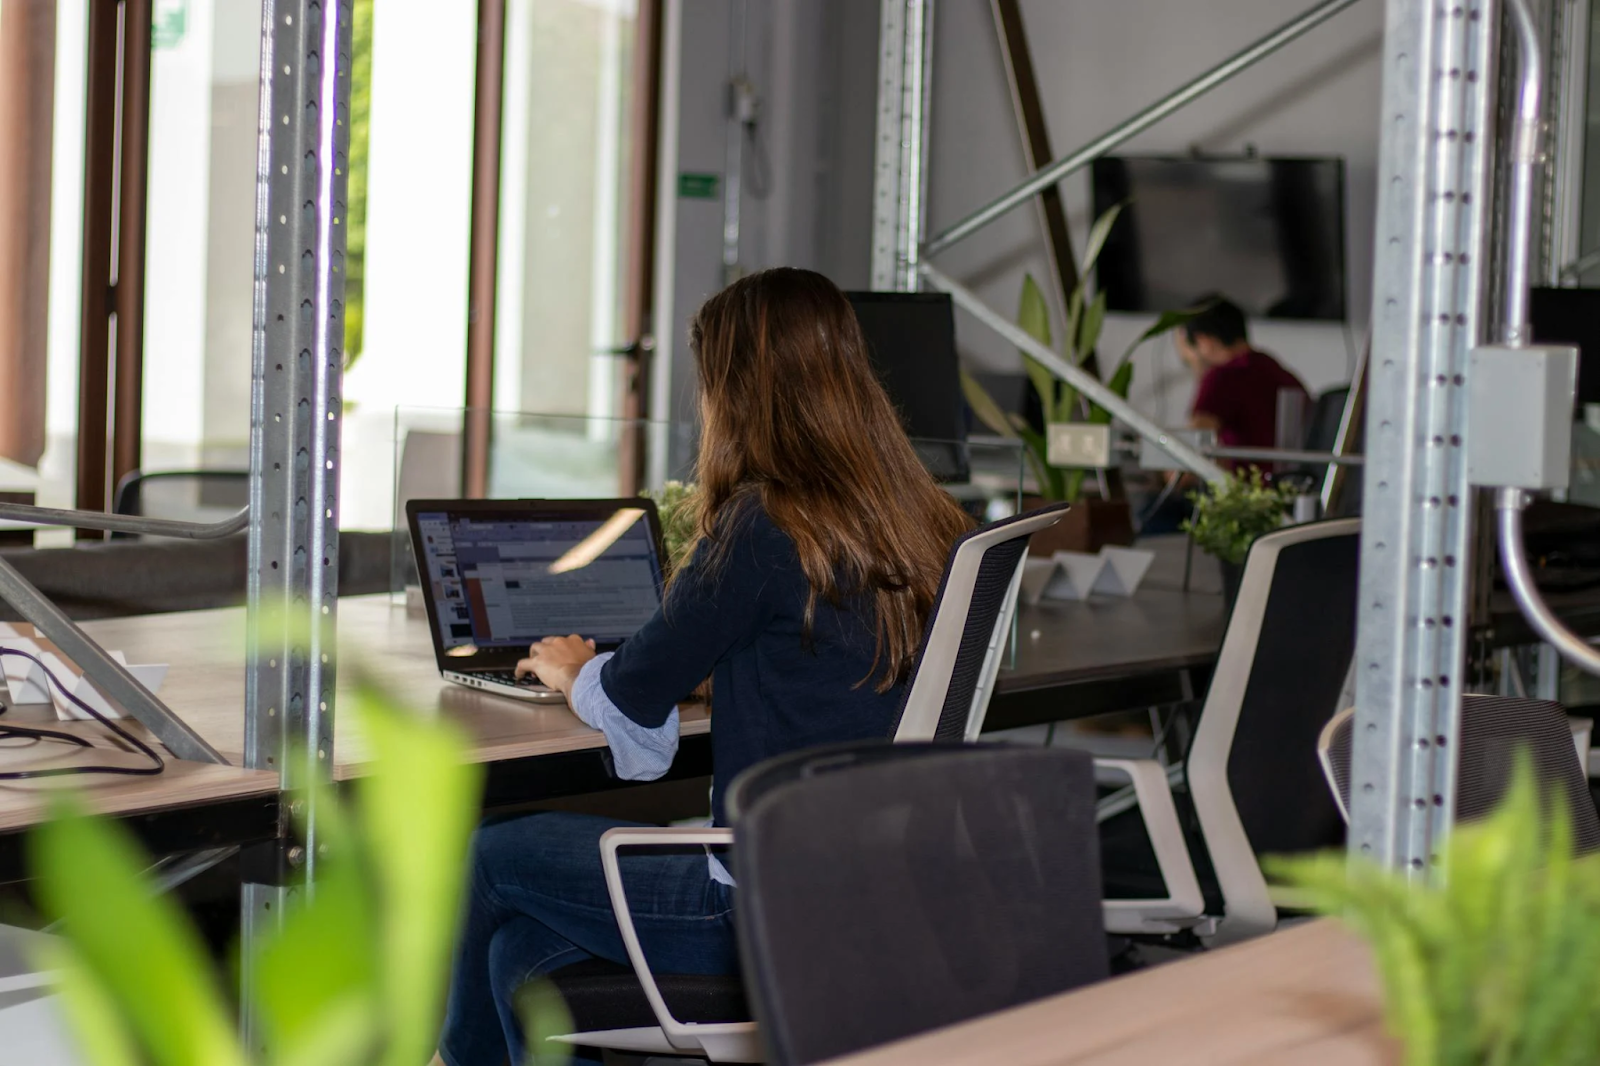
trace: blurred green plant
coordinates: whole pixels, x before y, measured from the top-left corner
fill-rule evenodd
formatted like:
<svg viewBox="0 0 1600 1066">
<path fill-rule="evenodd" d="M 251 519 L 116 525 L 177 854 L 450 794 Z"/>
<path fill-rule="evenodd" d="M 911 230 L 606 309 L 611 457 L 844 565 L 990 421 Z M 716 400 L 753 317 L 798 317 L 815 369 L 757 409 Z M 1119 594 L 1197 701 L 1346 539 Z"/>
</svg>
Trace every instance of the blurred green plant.
<svg viewBox="0 0 1600 1066">
<path fill-rule="evenodd" d="M 1570 813 L 1560 793 L 1553 793 L 1541 804 L 1529 757 L 1520 752 L 1507 799 L 1494 816 L 1456 829 L 1445 845 L 1443 875 L 1419 882 L 1342 852 L 1303 858 L 1267 860 L 1267 871 L 1283 884 L 1283 902 L 1339 916 L 1370 943 L 1383 979 L 1387 1027 L 1405 1043 L 1405 1066 L 1583 1066 L 1600 1062 L 1600 856 L 1575 858 Z"/>
<path fill-rule="evenodd" d="M 364 352 L 364 279 L 372 75 L 372 39 L 375 0 L 354 0 L 351 29 L 352 41 L 349 166 L 348 171 L 345 274 L 345 328 L 344 363 L 347 372 Z"/>
<path fill-rule="evenodd" d="M 42 964 L 57 972 L 66 1015 L 88 1061 L 97 1066 L 418 1066 L 434 1052 L 466 872 L 470 835 L 477 818 L 482 768 L 470 761 L 466 736 L 445 720 L 400 711 L 366 685 L 343 708 L 355 716 L 373 754 L 369 775 L 358 780 L 348 803 L 324 783 L 301 792 L 315 811 L 320 869 L 311 891 L 300 890 L 276 932 L 244 946 L 262 1054 L 242 1046 L 221 975 L 206 957 L 200 938 L 176 903 L 158 894 L 144 871 L 150 864 L 126 831 L 114 823 L 86 816 L 79 801 L 64 795 L 57 815 L 32 835 L 28 851 L 43 914 L 61 923 L 62 938 L 52 943 Z M 550 996 L 528 1022 L 532 1039 L 570 1030 L 558 997 Z"/>
<path fill-rule="evenodd" d="M 1294 491 L 1291 486 L 1266 482 L 1260 468 L 1252 467 L 1246 472 L 1234 472 L 1225 480 L 1188 494 L 1194 505 L 1194 514 L 1181 526 L 1201 549 L 1229 564 L 1243 565 L 1252 543 L 1261 536 L 1281 527 L 1286 514 L 1293 505 Z"/>
<path fill-rule="evenodd" d="M 995 434 L 1021 441 L 1041 496 L 1048 502 L 1077 502 L 1088 470 L 1053 467 L 1048 460 L 1048 432 L 1038 433 L 1019 414 L 1005 412 L 966 368 L 961 369 L 962 390 L 976 417 Z M 1063 359 L 1080 368 L 1099 343 L 1107 308 L 1107 293 L 1103 290 L 1088 298 L 1086 281 L 1124 206 L 1116 205 L 1105 212 L 1093 223 L 1078 272 L 1079 281 L 1069 298 Z M 1106 426 L 1112 421 L 1110 412 L 1080 396 L 1080 392 L 1025 352 L 1020 352 L 1028 376 L 1040 402 L 1046 424 L 1081 421 Z M 1127 399 L 1133 376 L 1132 356 L 1140 346 L 1191 319 L 1195 311 L 1166 311 L 1124 351 L 1112 368 L 1105 385 L 1120 398 Z M 1041 344 L 1053 348 L 1050 308 L 1037 282 L 1030 273 L 1024 277 L 1017 322 L 1020 327 Z"/>
<path fill-rule="evenodd" d="M 686 560 L 682 557 L 694 541 L 698 516 L 695 496 L 697 489 L 696 483 L 668 479 L 660 490 L 645 490 L 642 494 L 656 502 L 668 564 L 673 570 Z"/>
</svg>

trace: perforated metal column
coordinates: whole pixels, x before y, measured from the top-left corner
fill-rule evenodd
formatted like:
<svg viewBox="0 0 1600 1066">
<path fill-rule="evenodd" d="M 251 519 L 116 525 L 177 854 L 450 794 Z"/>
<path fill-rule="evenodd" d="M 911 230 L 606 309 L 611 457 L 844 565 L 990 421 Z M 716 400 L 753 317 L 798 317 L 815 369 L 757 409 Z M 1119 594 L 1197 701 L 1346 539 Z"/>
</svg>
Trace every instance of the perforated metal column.
<svg viewBox="0 0 1600 1066">
<path fill-rule="evenodd" d="M 350 0 L 264 0 L 257 199 L 250 494 L 252 513 L 248 558 L 249 640 L 254 653 L 246 675 L 245 761 L 249 767 L 278 770 L 286 785 L 331 777 L 334 729 L 334 627 L 337 591 L 339 450 L 341 414 L 345 225 L 350 93 Z M 244 897 L 244 932 L 247 939 L 279 921 L 288 891 L 278 885 L 248 885 Z M 307 809 L 304 847 L 289 850 L 311 886 L 317 859 L 316 810 Z"/>
<path fill-rule="evenodd" d="M 874 192 L 872 288 L 878 291 L 915 291 L 919 286 L 918 268 L 925 217 L 928 105 L 931 94 L 933 0 L 882 0 L 879 54 L 878 110 Z"/>
<path fill-rule="evenodd" d="M 1385 45 L 1377 247 L 1356 679 L 1357 704 L 1351 850 L 1425 876 L 1441 833 L 1452 823 L 1457 725 L 1463 681 L 1469 536 L 1473 509 L 1466 478 L 1466 371 L 1468 350 L 1483 337 L 1484 269 L 1488 245 L 1494 70 L 1500 10 L 1494 0 L 1388 0 Z"/>
</svg>

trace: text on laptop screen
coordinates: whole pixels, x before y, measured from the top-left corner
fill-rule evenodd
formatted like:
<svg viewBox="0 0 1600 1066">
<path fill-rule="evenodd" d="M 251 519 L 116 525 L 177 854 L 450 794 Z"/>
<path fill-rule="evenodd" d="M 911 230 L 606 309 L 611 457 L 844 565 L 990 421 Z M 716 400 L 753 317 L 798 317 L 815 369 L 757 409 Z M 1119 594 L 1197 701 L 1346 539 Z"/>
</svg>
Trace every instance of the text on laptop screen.
<svg viewBox="0 0 1600 1066">
<path fill-rule="evenodd" d="M 578 634 L 602 644 L 615 644 L 633 635 L 659 607 L 661 576 L 651 529 L 642 511 L 622 508 L 608 519 L 422 513 L 417 516 L 427 574 L 433 593 L 444 648 L 527 646 L 547 636 Z"/>
</svg>

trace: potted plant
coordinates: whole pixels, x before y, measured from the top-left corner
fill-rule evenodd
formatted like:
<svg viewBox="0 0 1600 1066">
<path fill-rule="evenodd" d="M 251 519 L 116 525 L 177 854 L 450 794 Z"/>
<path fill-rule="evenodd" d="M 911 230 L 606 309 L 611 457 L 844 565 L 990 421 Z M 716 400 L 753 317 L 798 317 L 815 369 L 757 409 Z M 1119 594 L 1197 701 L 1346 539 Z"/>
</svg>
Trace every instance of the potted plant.
<svg viewBox="0 0 1600 1066">
<path fill-rule="evenodd" d="M 1251 467 L 1245 473 L 1233 472 L 1227 479 L 1191 493 L 1189 497 L 1194 504 L 1194 514 L 1181 526 L 1200 548 L 1217 559 L 1221 568 L 1225 597 L 1230 610 L 1237 597 L 1249 548 L 1257 538 L 1281 527 L 1293 504 L 1295 490 L 1289 485 L 1267 482 L 1259 468 Z"/>
<path fill-rule="evenodd" d="M 1370 943 L 1382 980 L 1388 1029 L 1405 1044 L 1405 1066 L 1586 1066 L 1600 1059 L 1600 855 L 1575 859 L 1571 824 L 1563 796 L 1555 791 L 1542 804 L 1525 751 L 1517 761 L 1507 801 L 1490 819 L 1456 828 L 1445 845 L 1443 866 L 1432 878 L 1416 879 L 1341 852 L 1306 858 L 1267 860 L 1267 868 L 1282 885 L 1281 902 L 1337 916 Z"/>
<path fill-rule="evenodd" d="M 1042 434 L 1018 414 L 1004 412 L 969 372 L 962 368 L 962 387 L 976 417 L 995 434 L 1022 441 L 1038 497 L 1025 503 L 1071 502 L 1075 505 L 1056 527 L 1035 537 L 1029 546 L 1031 554 L 1048 555 L 1057 550 L 1096 551 L 1105 544 L 1128 545 L 1133 542 L 1132 522 L 1127 500 L 1084 499 L 1083 489 L 1088 469 L 1056 467 L 1049 462 L 1049 424 L 1080 422 L 1109 426 L 1111 413 L 1082 397 L 1078 390 L 1023 351 L 1022 360 L 1047 424 Z M 1080 280 L 1070 295 L 1061 354 L 1068 363 L 1081 367 L 1098 345 L 1106 313 L 1107 295 L 1102 291 L 1089 298 L 1085 283 L 1122 209 L 1120 204 L 1106 211 L 1092 226 L 1078 273 Z M 1133 377 L 1132 355 L 1145 342 L 1168 332 L 1193 316 L 1191 311 L 1164 313 L 1132 343 L 1110 369 L 1106 387 L 1126 400 Z M 1024 276 L 1018 315 L 1018 325 L 1045 346 L 1053 347 L 1050 307 L 1033 276 Z"/>
</svg>

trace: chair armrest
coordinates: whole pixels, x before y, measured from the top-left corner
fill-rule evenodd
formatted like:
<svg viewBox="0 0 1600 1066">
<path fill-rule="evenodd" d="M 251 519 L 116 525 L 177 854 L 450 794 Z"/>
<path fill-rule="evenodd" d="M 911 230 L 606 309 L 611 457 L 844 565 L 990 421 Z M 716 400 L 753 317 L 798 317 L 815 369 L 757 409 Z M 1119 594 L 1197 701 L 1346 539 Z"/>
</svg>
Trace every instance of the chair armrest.
<svg viewBox="0 0 1600 1066">
<path fill-rule="evenodd" d="M 1095 759 L 1095 768 L 1124 774 L 1131 780 L 1139 811 L 1155 853 L 1168 894 L 1166 898 L 1142 900 L 1103 900 L 1107 931 L 1124 934 L 1174 932 L 1191 926 L 1204 915 L 1204 899 L 1173 801 L 1167 768 L 1154 760 Z"/>
<path fill-rule="evenodd" d="M 732 829 L 711 827 L 615 828 L 604 832 L 600 841 L 602 867 L 613 908 L 630 962 L 667 1041 L 675 1048 L 689 1052 L 701 1052 L 703 1043 L 693 1034 L 698 1025 L 678 1021 L 670 1012 L 648 966 L 632 919 L 621 876 L 619 850 L 624 847 L 677 847 L 685 845 L 730 845 L 733 841 Z"/>
</svg>

